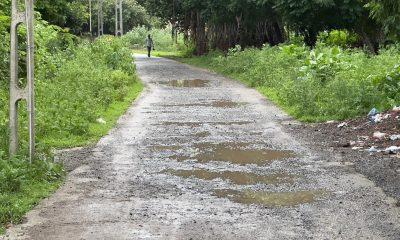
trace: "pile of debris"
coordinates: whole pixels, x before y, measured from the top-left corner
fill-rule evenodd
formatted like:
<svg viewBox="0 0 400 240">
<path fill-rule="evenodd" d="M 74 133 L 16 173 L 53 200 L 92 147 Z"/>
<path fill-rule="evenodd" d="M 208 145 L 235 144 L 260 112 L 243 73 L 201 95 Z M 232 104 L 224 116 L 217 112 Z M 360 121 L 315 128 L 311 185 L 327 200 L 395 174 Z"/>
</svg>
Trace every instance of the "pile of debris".
<svg viewBox="0 0 400 240">
<path fill-rule="evenodd" d="M 380 153 L 400 156 L 400 107 L 396 107 L 389 111 L 380 114 L 376 108 L 372 109 L 366 118 L 360 118 L 339 123 L 332 121 L 327 122 L 323 127 L 325 132 L 330 132 L 335 138 L 334 142 L 341 147 L 361 151 L 367 151 L 372 154 Z"/>
</svg>

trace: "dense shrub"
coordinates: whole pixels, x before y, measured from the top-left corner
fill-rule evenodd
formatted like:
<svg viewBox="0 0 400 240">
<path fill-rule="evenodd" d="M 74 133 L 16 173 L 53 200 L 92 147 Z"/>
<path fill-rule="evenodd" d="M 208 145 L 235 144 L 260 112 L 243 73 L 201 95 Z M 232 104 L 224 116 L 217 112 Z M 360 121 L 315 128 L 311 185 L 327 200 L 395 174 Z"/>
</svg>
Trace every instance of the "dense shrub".
<svg viewBox="0 0 400 240">
<path fill-rule="evenodd" d="M 344 30 L 333 30 L 328 32 L 328 31 L 321 32 L 318 37 L 318 41 L 321 43 L 324 43 L 330 46 L 339 46 L 344 48 L 349 47 L 355 46 L 360 40 L 357 34 L 349 32 L 350 31 Z"/>
<path fill-rule="evenodd" d="M 86 41 L 82 42 L 72 35 L 65 33 L 59 28 L 40 21 L 36 27 L 36 69 L 35 74 L 36 80 L 37 136 L 40 141 L 49 138 L 67 138 L 71 136 L 89 134 L 89 126 L 99 118 L 101 113 L 105 110 L 114 102 L 123 100 L 129 89 L 136 81 L 132 55 L 121 39 L 108 36 L 99 39 L 93 42 Z M 5 82 L 1 80 L 0 99 L 3 104 L 0 105 L 0 131 L 3 136 L 0 141 L 1 149 L 7 149 L 8 105 L 8 88 Z M 21 121 L 26 123 L 26 116 L 20 115 Z M 26 139 L 24 135 L 20 140 Z"/>
<path fill-rule="evenodd" d="M 219 72 L 239 79 L 251 86 L 257 88 L 263 93 L 279 104 L 295 117 L 307 121 L 319 121 L 335 119 L 344 119 L 366 114 L 373 106 L 383 110 L 400 104 L 400 81 L 399 74 L 400 52 L 398 48 L 394 47 L 382 50 L 379 55 L 372 56 L 360 50 L 344 50 L 339 47 L 328 47 L 321 44 L 312 50 L 300 45 L 284 45 L 276 47 L 265 46 L 262 50 L 256 49 L 247 49 L 243 51 L 231 51 L 226 57 L 219 53 L 212 53 L 207 56 L 183 60 L 191 63 L 208 67 Z"/>
<path fill-rule="evenodd" d="M 63 136 L 87 134 L 89 129 L 89 124 L 93 122 L 100 116 L 99 113 L 105 110 L 109 105 L 115 101 L 121 101 L 126 94 L 128 87 L 134 83 L 134 68 L 132 57 L 130 52 L 123 44 L 121 40 L 117 40 L 112 37 L 104 37 L 92 43 L 85 42 L 79 45 L 71 54 L 70 59 L 63 61 L 53 78 L 49 79 L 38 79 L 37 84 L 37 88 L 38 136 L 52 135 L 50 134 Z"/>
</svg>

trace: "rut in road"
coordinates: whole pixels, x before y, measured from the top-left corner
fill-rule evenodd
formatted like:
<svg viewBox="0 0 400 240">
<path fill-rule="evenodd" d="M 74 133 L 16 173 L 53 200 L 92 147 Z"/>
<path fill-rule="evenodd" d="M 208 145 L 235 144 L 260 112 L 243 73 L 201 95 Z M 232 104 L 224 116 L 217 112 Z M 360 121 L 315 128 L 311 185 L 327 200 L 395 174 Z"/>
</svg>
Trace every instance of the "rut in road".
<svg viewBox="0 0 400 240">
<path fill-rule="evenodd" d="M 65 185 L 50 198 L 44 201 L 29 214 L 25 223 L 8 230 L 9 239 L 278 239 L 397 239 L 400 234 L 399 210 L 391 199 L 365 177 L 356 173 L 344 160 L 323 150 L 315 151 L 286 131 L 286 124 L 292 120 L 254 90 L 226 78 L 170 60 L 136 55 L 136 62 L 139 75 L 148 87 L 140 98 L 121 119 L 116 129 L 100 141 L 87 159 L 78 153 L 74 157 L 85 163 L 71 172 Z"/>
</svg>

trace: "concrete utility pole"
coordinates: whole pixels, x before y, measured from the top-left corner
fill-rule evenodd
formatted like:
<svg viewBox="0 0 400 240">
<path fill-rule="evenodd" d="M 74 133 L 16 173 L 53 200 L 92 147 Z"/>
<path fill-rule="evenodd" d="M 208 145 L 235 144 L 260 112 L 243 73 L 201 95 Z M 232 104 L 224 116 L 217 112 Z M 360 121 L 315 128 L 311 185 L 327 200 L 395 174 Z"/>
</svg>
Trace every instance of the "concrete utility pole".
<svg viewBox="0 0 400 240">
<path fill-rule="evenodd" d="M 92 0 L 89 0 L 89 18 L 90 16 L 89 23 L 89 28 L 90 34 L 92 37 Z"/>
<path fill-rule="evenodd" d="M 122 36 L 123 34 L 123 10 L 122 6 L 123 0 L 115 0 L 115 35 L 118 36 Z"/>
<path fill-rule="evenodd" d="M 98 37 L 102 36 L 104 33 L 104 23 L 103 6 L 103 0 L 98 0 Z"/>
<path fill-rule="evenodd" d="M 34 8 L 33 6 L 34 0 L 25 0 L 25 12 L 18 11 L 18 0 L 12 0 L 12 19 L 10 32 L 11 36 L 10 65 L 10 146 L 9 152 L 11 157 L 17 155 L 19 143 L 18 138 L 18 105 L 21 100 L 27 100 L 27 108 L 29 120 L 29 151 L 30 163 L 33 160 L 35 152 L 35 114 L 34 91 Z M 27 48 L 26 50 L 27 54 L 26 58 L 27 72 L 27 86 L 22 89 L 18 86 L 19 80 L 19 73 L 18 69 L 19 67 L 18 42 L 18 29 L 21 24 L 26 24 Z"/>
</svg>

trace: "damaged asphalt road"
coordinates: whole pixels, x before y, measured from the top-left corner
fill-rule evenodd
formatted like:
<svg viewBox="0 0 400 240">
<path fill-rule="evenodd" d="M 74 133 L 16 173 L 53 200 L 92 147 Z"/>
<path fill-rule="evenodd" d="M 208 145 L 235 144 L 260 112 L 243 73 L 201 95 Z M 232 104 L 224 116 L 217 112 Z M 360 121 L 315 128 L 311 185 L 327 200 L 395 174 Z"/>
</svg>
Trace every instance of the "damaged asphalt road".
<svg viewBox="0 0 400 240">
<path fill-rule="evenodd" d="M 393 199 L 386 196 L 382 190 L 364 176 L 355 172 L 353 168 L 333 152 L 317 151 L 307 146 L 306 140 L 299 139 L 286 128 L 291 119 L 257 92 L 236 82 L 217 75 L 163 58 L 148 58 L 137 54 L 136 59 L 138 73 L 148 88 L 119 122 L 118 126 L 100 141 L 90 154 L 83 154 L 82 165 L 76 167 L 70 174 L 64 186 L 28 214 L 25 222 L 8 230 L 7 235 L 9 239 L 235 239 L 398 239 L 400 235 L 400 212 Z M 75 162 L 81 158 L 78 151 L 73 157 Z"/>
</svg>

